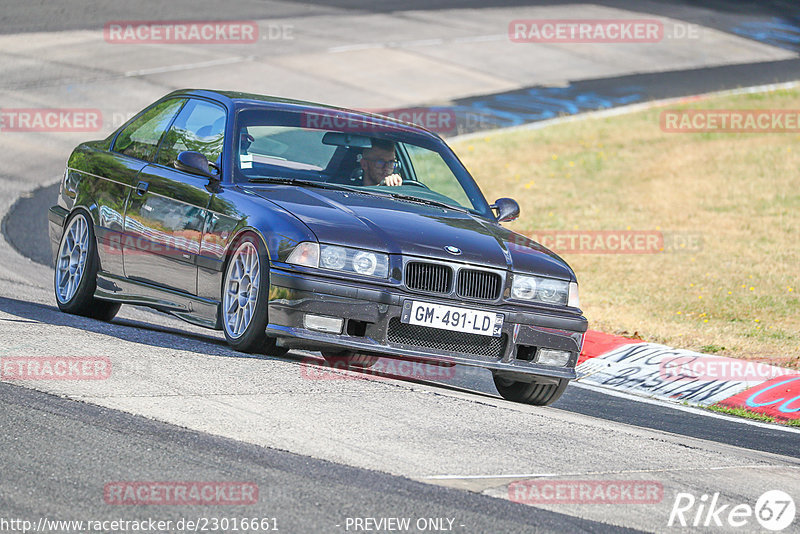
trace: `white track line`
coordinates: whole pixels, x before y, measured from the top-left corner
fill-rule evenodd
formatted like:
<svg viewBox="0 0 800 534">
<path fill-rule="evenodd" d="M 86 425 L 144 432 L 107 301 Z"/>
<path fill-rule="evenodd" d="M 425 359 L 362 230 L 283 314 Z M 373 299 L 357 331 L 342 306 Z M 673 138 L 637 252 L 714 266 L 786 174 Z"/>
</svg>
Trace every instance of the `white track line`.
<svg viewBox="0 0 800 534">
<path fill-rule="evenodd" d="M 439 475 L 433 475 L 417 477 L 417 479 L 433 480 L 482 479 L 513 479 L 536 478 L 568 477 L 579 476 L 612 475 L 666 472 L 705 471 L 715 471 L 735 469 L 800 469 L 798 466 L 753 464 L 751 465 L 721 466 L 709 467 L 675 468 L 624 470 L 557 473 L 534 473 L 512 474 L 478 475 L 457 475 L 453 474 Z"/>
<path fill-rule="evenodd" d="M 201 68 L 238 63 L 252 60 L 254 56 L 244 56 L 246 57 L 237 56 L 217 59 L 201 62 L 175 65 L 130 71 L 124 73 L 124 77 L 133 77 L 187 70 L 191 70 Z"/>
<path fill-rule="evenodd" d="M 448 39 L 440 38 L 426 39 L 403 41 L 394 41 L 375 43 L 367 43 L 329 47 L 327 53 L 338 53 L 369 49 L 392 48 L 407 48 L 425 46 L 440 46 L 447 43 L 460 43 L 483 42 L 503 40 L 509 37 L 505 34 L 495 34 L 491 35 L 468 36 Z"/>
</svg>

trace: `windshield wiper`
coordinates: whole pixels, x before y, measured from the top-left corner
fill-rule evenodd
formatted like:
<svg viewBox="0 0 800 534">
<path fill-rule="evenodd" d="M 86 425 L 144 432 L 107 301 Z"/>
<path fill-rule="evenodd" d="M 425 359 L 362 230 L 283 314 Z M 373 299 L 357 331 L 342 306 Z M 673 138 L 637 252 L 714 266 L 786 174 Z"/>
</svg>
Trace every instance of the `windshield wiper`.
<svg viewBox="0 0 800 534">
<path fill-rule="evenodd" d="M 474 213 L 470 210 L 459 206 L 455 206 L 439 201 L 398 193 L 389 193 L 381 196 L 389 196 L 396 199 L 405 200 L 438 207 L 455 210 L 460 212 L 469 213 Z"/>
<path fill-rule="evenodd" d="M 439 201 L 398 193 L 394 193 L 387 191 L 383 191 L 367 190 L 334 183 L 305 180 L 291 178 L 269 177 L 253 177 L 248 180 L 252 183 L 268 183 L 303 186 L 346 191 L 374 196 L 404 200 L 448 209 L 452 209 L 463 213 L 476 214 L 471 210 Z"/>
<path fill-rule="evenodd" d="M 340 190 L 361 193 L 362 191 L 345 185 L 319 181 L 303 180 L 292 178 L 266 177 L 255 177 L 247 180 L 252 183 L 269 183 L 312 187 L 327 189 Z"/>
</svg>

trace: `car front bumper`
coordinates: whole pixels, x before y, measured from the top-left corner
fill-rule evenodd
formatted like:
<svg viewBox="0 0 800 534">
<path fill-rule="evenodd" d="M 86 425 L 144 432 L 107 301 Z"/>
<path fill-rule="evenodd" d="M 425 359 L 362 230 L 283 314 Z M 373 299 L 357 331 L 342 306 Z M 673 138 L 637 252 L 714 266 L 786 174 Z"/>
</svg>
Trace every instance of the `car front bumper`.
<svg viewBox="0 0 800 534">
<path fill-rule="evenodd" d="M 277 337 L 279 346 L 312 350 L 346 351 L 447 364 L 459 364 L 489 369 L 497 374 L 522 381 L 552 382 L 558 379 L 574 379 L 576 365 L 587 326 L 586 318 L 578 315 L 559 315 L 525 309 L 514 305 L 490 306 L 474 302 L 449 300 L 407 292 L 394 288 L 378 289 L 374 286 L 300 274 L 273 265 L 270 274 L 269 313 L 268 335 Z M 404 304 L 413 300 L 502 313 L 505 317 L 500 338 L 471 334 L 461 334 L 439 329 L 409 325 L 400 322 Z M 342 334 L 327 333 L 306 328 L 303 321 L 306 314 L 343 318 L 344 325 Z M 570 355 L 567 366 L 559 367 L 540 364 L 535 361 L 537 350 L 542 348 L 569 351 Z"/>
</svg>

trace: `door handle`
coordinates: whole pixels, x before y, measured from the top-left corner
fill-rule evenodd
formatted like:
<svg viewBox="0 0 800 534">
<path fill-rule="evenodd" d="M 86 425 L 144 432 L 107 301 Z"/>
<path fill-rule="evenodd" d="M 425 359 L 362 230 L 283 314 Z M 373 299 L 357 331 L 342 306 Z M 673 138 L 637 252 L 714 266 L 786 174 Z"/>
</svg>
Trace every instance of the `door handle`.
<svg viewBox="0 0 800 534">
<path fill-rule="evenodd" d="M 147 182 L 141 181 L 140 181 L 137 186 L 136 191 L 139 196 L 143 195 L 147 192 L 149 184 Z"/>
</svg>

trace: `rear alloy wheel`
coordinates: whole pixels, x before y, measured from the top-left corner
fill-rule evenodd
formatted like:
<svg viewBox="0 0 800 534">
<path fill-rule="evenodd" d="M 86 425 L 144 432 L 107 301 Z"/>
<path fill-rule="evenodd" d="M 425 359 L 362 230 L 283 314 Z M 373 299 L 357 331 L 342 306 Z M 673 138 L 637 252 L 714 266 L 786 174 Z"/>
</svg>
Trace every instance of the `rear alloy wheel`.
<svg viewBox="0 0 800 534">
<path fill-rule="evenodd" d="M 85 213 L 77 211 L 68 219 L 58 248 L 58 255 L 55 262 L 54 289 L 58 307 L 63 312 L 109 321 L 114 317 L 120 308 L 120 304 L 94 298 L 99 261 L 95 236 L 91 222 Z"/>
<path fill-rule="evenodd" d="M 221 313 L 224 333 L 227 341 L 234 350 L 250 353 L 266 353 L 274 355 L 284 355 L 286 350 L 276 346 L 275 339 L 267 336 L 265 331 L 268 320 L 268 275 L 266 269 L 266 252 L 262 243 L 255 236 L 247 234 L 237 244 L 226 270 L 223 284 Z"/>
<path fill-rule="evenodd" d="M 547 406 L 555 402 L 562 394 L 568 384 L 569 380 L 565 379 L 559 379 L 557 384 L 532 383 L 516 381 L 501 377 L 495 374 L 493 377 L 496 388 L 502 397 L 506 400 L 540 406 Z"/>
<path fill-rule="evenodd" d="M 378 361 L 379 357 L 360 353 L 355 353 L 351 351 L 343 351 L 337 352 L 323 351 L 322 354 L 327 362 L 334 366 L 341 365 L 357 368 L 370 368 Z"/>
</svg>

